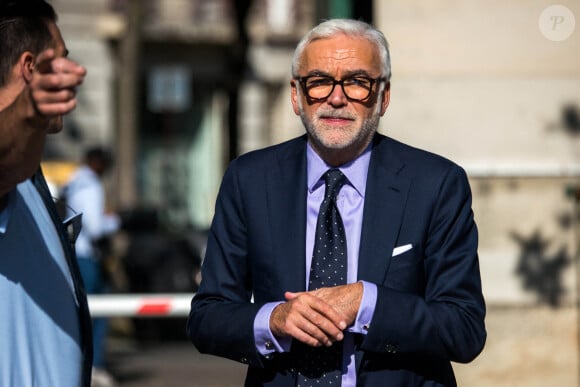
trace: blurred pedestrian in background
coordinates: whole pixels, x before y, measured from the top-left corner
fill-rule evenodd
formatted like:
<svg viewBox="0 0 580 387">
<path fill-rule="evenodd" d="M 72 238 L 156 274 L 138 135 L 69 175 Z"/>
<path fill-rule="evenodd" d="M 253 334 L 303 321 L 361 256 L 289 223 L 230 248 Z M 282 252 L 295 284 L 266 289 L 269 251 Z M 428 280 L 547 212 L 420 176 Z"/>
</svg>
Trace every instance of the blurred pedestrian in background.
<svg viewBox="0 0 580 387">
<path fill-rule="evenodd" d="M 68 51 L 56 23 L 55 10 L 43 0 L 0 0 L 0 296 L 0 386 L 89 386 L 92 356 L 90 318 L 85 294 L 69 236 L 66 226 L 62 224 L 40 168 L 40 163 L 46 135 L 62 130 L 62 116 L 76 107 L 76 89 L 83 81 L 86 71 L 83 67 L 66 58 Z"/>
<path fill-rule="evenodd" d="M 307 135 L 238 157 L 227 169 L 218 196 L 202 271 L 202 282 L 192 302 L 188 332 L 199 351 L 225 357 L 249 364 L 245 386 L 456 386 L 450 361 L 469 362 L 480 353 L 486 340 L 485 315 L 477 253 L 478 235 L 471 208 L 471 194 L 465 171 L 451 161 L 377 133 L 380 118 L 386 112 L 390 98 L 390 61 L 387 41 L 382 33 L 368 24 L 353 20 L 329 20 L 315 27 L 297 44 L 292 65 L 291 104 L 305 126 Z"/>
<path fill-rule="evenodd" d="M 96 146 L 88 149 L 85 154 L 83 163 L 73 174 L 68 182 L 63 188 L 63 195 L 67 210 L 66 217 L 82 214 L 82 228 L 75 245 L 78 263 L 85 287 L 88 294 L 102 294 L 108 291 L 109 285 L 106 280 L 105 261 L 109 252 L 108 246 L 110 242 L 109 238 L 120 229 L 120 219 L 118 214 L 106 212 L 106 197 L 102 179 L 105 173 L 110 170 L 113 161 L 111 153 L 103 147 Z M 107 319 L 103 318 L 93 319 L 93 382 L 97 385 L 102 387 L 115 385 L 113 377 L 106 371 L 105 356 L 105 344 L 108 328 Z"/>
</svg>

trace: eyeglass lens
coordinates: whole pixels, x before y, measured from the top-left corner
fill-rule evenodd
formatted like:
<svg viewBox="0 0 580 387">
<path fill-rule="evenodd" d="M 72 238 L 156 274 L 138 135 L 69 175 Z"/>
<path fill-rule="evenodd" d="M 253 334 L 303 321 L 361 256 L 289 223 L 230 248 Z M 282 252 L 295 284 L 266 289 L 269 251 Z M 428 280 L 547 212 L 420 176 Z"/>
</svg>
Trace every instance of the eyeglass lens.
<svg viewBox="0 0 580 387">
<path fill-rule="evenodd" d="M 340 84 L 344 93 L 349 99 L 358 100 L 365 100 L 370 94 L 374 81 L 370 79 L 362 77 L 352 77 L 337 81 L 329 77 L 307 77 L 304 82 L 307 93 L 310 98 L 317 99 L 325 99 L 331 94 L 337 84 Z"/>
</svg>

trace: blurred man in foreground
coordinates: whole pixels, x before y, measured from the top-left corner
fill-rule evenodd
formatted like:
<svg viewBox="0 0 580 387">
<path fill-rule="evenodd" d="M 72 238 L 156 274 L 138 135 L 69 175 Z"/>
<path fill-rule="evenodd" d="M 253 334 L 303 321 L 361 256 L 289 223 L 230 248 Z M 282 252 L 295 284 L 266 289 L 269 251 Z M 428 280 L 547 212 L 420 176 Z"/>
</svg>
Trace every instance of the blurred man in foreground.
<svg viewBox="0 0 580 387">
<path fill-rule="evenodd" d="M 75 89 L 84 79 L 85 69 L 67 58 L 68 52 L 56 23 L 56 16 L 52 7 L 43 0 L 0 0 L 0 293 L 3 297 L 0 306 L 0 386 L 90 386 L 92 356 L 90 320 L 86 297 L 69 235 L 57 215 L 54 204 L 39 167 L 46 135 L 62 130 L 62 116 L 76 107 Z"/>
</svg>

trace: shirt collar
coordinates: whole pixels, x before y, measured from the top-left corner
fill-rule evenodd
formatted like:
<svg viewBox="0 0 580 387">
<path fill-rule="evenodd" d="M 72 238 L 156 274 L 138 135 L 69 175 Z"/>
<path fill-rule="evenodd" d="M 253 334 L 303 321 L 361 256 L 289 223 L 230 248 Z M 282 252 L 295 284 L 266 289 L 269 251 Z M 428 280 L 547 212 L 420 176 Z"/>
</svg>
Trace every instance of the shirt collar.
<svg viewBox="0 0 580 387">
<path fill-rule="evenodd" d="M 339 167 L 340 171 L 346 176 L 350 185 L 363 197 L 365 196 L 366 184 L 372 146 L 372 142 L 357 158 Z M 309 142 L 307 144 L 307 184 L 310 194 L 321 185 L 323 184 L 322 177 L 325 172 L 332 167 L 325 163 L 314 150 Z"/>
</svg>

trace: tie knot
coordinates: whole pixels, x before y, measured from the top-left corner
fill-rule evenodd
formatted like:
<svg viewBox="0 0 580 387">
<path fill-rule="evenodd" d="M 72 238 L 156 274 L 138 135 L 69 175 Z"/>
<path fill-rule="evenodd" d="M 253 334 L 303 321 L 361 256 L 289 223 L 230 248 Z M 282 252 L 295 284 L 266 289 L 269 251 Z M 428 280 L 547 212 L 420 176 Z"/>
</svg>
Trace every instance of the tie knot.
<svg viewBox="0 0 580 387">
<path fill-rule="evenodd" d="M 324 175 L 326 191 L 325 192 L 325 197 L 329 197 L 336 198 L 337 195 L 341 188 L 346 182 L 346 176 L 338 169 L 329 169 Z"/>
</svg>

